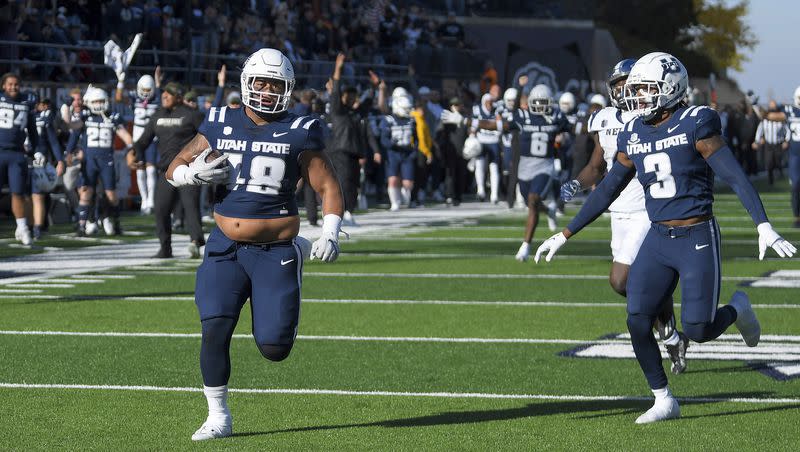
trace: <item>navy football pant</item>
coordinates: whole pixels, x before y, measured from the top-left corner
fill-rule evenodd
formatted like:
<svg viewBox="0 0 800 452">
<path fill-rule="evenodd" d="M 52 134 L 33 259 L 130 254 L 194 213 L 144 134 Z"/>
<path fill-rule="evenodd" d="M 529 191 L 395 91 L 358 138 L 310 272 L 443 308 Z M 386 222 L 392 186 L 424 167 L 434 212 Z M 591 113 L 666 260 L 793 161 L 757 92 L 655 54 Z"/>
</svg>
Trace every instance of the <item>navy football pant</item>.
<svg viewBox="0 0 800 452">
<path fill-rule="evenodd" d="M 280 361 L 288 356 L 295 338 L 299 319 L 302 266 L 302 254 L 294 241 L 289 241 L 263 245 L 235 242 L 224 235 L 220 229 L 214 228 L 206 245 L 204 259 L 197 272 L 195 298 L 203 328 L 203 344 L 201 348 L 201 368 L 206 386 L 219 386 L 227 383 L 230 367 L 229 353 L 230 337 L 238 319 L 240 311 L 247 299 L 251 299 L 252 332 L 260 351 L 265 358 L 274 361 Z"/>
<path fill-rule="evenodd" d="M 25 152 L 20 152 L 5 150 L 0 150 L 0 189 L 7 183 L 12 194 L 19 195 L 24 195 L 29 193 L 29 185 L 30 179 L 28 173 L 28 162 Z"/>
<path fill-rule="evenodd" d="M 680 279 L 682 297 L 681 304 L 681 321 L 685 334 L 695 342 L 704 342 L 717 338 L 736 318 L 735 310 L 727 306 L 717 309 L 720 285 L 720 233 L 715 219 L 691 226 L 671 228 L 654 222 L 631 266 L 627 284 L 627 323 L 636 357 L 652 389 L 664 388 L 668 381 L 663 370 L 659 348 L 652 331 L 653 324 L 662 308 L 662 301 L 667 300 Z"/>
</svg>

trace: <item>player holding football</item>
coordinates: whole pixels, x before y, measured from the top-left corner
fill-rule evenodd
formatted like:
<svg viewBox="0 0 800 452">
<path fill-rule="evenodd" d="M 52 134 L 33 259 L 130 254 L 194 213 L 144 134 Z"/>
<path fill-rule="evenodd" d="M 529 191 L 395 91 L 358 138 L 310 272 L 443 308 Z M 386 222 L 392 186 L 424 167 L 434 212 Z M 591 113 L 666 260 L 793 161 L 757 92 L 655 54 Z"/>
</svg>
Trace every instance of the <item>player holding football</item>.
<svg viewBox="0 0 800 452">
<path fill-rule="evenodd" d="M 262 355 L 270 361 L 281 361 L 289 355 L 296 335 L 299 317 L 303 254 L 300 247 L 308 241 L 297 237 L 300 224 L 294 193 L 300 176 L 322 196 L 323 220 L 322 235 L 311 247 L 311 257 L 330 263 L 338 257 L 338 238 L 343 211 L 343 197 L 330 163 L 324 153 L 322 129 L 318 119 L 286 112 L 295 80 L 293 66 L 279 50 L 264 48 L 250 55 L 243 65 L 241 79 L 242 109 L 211 108 L 196 135 L 170 164 L 166 177 L 174 186 L 226 183 L 230 193 L 214 206 L 216 227 L 209 236 L 203 262 L 197 271 L 195 297 L 202 325 L 200 364 L 209 411 L 207 419 L 192 437 L 193 441 L 231 436 L 232 418 L 227 405 L 227 385 L 230 374 L 230 341 L 244 302 L 250 297 L 253 322 L 253 336 Z M 207 162 L 212 148 L 224 154 Z"/>
<path fill-rule="evenodd" d="M 589 162 L 581 171 L 574 180 L 567 182 L 561 186 L 561 198 L 565 201 L 571 200 L 578 191 L 592 186 L 600 181 L 607 170 L 612 167 L 617 151 L 617 135 L 627 122 L 635 117 L 634 112 L 628 112 L 622 97 L 624 85 L 636 59 L 624 59 L 615 65 L 607 82 L 609 98 L 613 106 L 604 108 L 593 113 L 588 120 L 588 130 L 592 135 L 595 146 Z M 645 198 L 641 183 L 636 179 L 632 179 L 622 191 L 617 199 L 610 205 L 612 238 L 611 245 L 613 262 L 609 276 L 609 281 L 613 289 L 622 296 L 626 296 L 626 287 L 629 270 L 650 227 L 650 222 L 645 205 Z M 664 308 L 656 322 L 656 328 L 672 362 L 671 369 L 674 374 L 681 374 L 686 368 L 686 350 L 688 346 L 688 337 L 675 329 L 675 320 L 671 293 L 669 299 L 665 300 Z"/>
<path fill-rule="evenodd" d="M 606 210 L 636 174 L 644 189 L 646 206 L 651 226 L 631 267 L 627 285 L 627 324 L 635 354 L 655 397 L 655 405 L 636 419 L 637 425 L 680 417 L 680 407 L 669 389 L 658 346 L 652 331 L 655 321 L 680 278 L 682 297 L 681 320 L 686 336 L 697 342 L 713 341 L 735 322 L 747 346 L 756 346 L 760 338 L 760 325 L 745 293 L 736 291 L 728 305 L 717 308 L 720 285 L 720 232 L 712 211 L 714 174 L 726 181 L 734 190 L 756 225 L 759 236 L 759 259 L 763 259 L 767 247 L 771 247 L 782 257 L 791 257 L 797 249 L 775 232 L 768 220 L 759 196 L 721 136 L 720 118 L 715 111 L 705 106 L 686 107 L 682 102 L 688 83 L 688 75 L 682 63 L 672 55 L 656 51 L 640 58 L 632 68 L 624 87 L 624 97 L 628 110 L 638 115 L 619 132 L 617 160 L 566 229 L 546 240 L 536 252 L 535 261 L 547 251 L 546 261 L 550 261 L 557 250 L 570 238 Z"/>
</svg>

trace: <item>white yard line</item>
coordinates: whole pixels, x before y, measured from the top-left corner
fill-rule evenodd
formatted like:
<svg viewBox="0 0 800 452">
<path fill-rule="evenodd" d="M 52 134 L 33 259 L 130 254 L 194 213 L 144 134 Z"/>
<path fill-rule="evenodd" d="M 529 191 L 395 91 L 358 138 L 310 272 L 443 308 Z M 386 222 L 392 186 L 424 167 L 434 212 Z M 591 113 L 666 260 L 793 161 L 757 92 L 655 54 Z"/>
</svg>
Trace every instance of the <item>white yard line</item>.
<svg viewBox="0 0 800 452">
<path fill-rule="evenodd" d="M 392 391 L 362 391 L 326 389 L 280 388 L 229 388 L 231 393 L 260 394 L 315 395 L 358 396 L 409 397 L 476 399 L 510 399 L 533 400 L 594 401 L 651 401 L 652 397 L 640 396 L 573 395 L 488 393 L 446 392 L 414 392 Z M 93 390 L 112 391 L 188 392 L 193 393 L 200 393 L 204 390 L 200 387 L 169 387 L 134 385 L 55 384 L 16 383 L 0 382 L 0 388 L 13 389 Z M 691 403 L 718 403 L 722 402 L 748 404 L 800 404 L 800 398 L 761 398 L 717 397 L 678 397 L 679 401 Z"/>
<path fill-rule="evenodd" d="M 457 273 L 448 274 L 442 273 L 428 273 L 424 274 L 412 273 L 385 273 L 363 272 L 304 272 L 302 276 L 331 277 L 347 277 L 351 278 L 355 277 L 406 278 L 435 279 L 499 279 L 558 279 L 581 280 L 604 280 L 609 277 L 606 275 L 551 274 L 469 274 L 465 273 L 461 274 Z M 723 276 L 721 280 L 728 281 L 749 281 L 763 278 L 763 276 Z"/>
</svg>

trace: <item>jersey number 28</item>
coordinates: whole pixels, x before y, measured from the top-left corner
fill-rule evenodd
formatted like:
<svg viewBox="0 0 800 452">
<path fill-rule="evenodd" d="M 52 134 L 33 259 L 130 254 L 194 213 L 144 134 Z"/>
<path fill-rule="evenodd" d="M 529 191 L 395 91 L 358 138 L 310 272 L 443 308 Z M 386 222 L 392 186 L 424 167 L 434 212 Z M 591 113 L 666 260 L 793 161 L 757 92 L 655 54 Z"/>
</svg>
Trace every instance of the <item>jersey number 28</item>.
<svg viewBox="0 0 800 452">
<path fill-rule="evenodd" d="M 244 189 L 249 192 L 277 195 L 281 187 L 281 183 L 285 174 L 285 161 L 279 158 L 260 155 L 252 157 L 250 164 L 249 178 L 242 174 L 242 154 L 230 153 L 228 161 L 234 168 L 235 181 L 232 190 L 237 190 Z"/>
</svg>

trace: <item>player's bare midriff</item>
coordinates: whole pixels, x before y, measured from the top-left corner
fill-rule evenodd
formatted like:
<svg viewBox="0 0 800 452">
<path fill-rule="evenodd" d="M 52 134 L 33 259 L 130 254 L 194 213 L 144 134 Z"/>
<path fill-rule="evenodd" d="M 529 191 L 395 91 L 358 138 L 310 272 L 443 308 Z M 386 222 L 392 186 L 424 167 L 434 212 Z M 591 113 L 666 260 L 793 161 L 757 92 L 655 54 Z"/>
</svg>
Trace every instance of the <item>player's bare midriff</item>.
<svg viewBox="0 0 800 452">
<path fill-rule="evenodd" d="M 293 216 L 281 218 L 267 219 L 247 219 L 228 217 L 215 213 L 214 217 L 217 225 L 229 239 L 239 242 L 266 243 L 281 241 L 290 240 L 298 235 L 300 226 L 299 216 Z"/>
<path fill-rule="evenodd" d="M 705 215 L 701 216 L 698 216 L 685 219 L 661 221 L 657 223 L 664 225 L 674 227 L 677 226 L 688 226 L 704 222 L 709 220 L 714 216 L 710 215 Z"/>
</svg>

